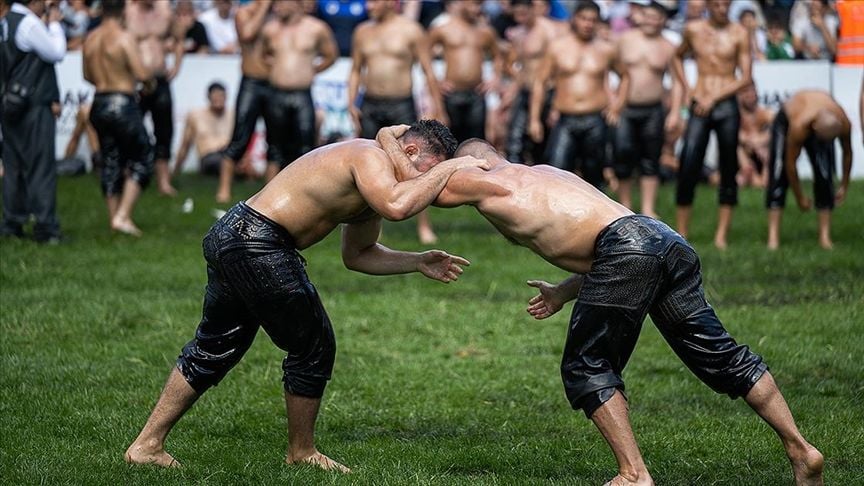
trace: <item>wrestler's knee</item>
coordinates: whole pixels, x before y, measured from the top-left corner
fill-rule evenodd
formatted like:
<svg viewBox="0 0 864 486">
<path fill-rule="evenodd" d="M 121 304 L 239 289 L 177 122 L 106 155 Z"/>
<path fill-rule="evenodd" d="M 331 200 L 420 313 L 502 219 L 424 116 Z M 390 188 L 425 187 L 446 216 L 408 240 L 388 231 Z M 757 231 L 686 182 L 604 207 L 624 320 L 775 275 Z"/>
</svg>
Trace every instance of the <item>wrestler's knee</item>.
<svg viewBox="0 0 864 486">
<path fill-rule="evenodd" d="M 310 353 L 299 355 L 290 354 L 285 357 L 282 364 L 284 389 L 288 394 L 313 398 L 320 398 L 323 394 L 325 387 L 331 376 L 336 351 L 335 340 L 330 332 L 329 336 L 325 336 Z"/>
</svg>

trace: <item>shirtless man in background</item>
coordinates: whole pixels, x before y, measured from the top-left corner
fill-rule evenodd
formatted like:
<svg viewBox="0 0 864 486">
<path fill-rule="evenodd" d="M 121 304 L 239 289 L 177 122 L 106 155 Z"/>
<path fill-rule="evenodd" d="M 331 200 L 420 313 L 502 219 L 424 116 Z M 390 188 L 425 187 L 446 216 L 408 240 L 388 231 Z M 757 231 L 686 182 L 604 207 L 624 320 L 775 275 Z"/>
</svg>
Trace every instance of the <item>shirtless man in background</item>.
<svg viewBox="0 0 864 486">
<path fill-rule="evenodd" d="M 419 212 L 436 198 L 450 177 L 460 169 L 488 166 L 473 157 L 442 161 L 452 156 L 456 143 L 448 129 L 438 122 L 425 120 L 393 133 L 403 157 L 397 165 L 373 140 L 357 139 L 320 147 L 288 165 L 257 194 L 231 208 L 210 230 L 202 243 L 209 273 L 202 318 L 194 339 L 185 346 L 146 425 L 125 453 L 126 462 L 170 467 L 179 464 L 164 449 L 164 441 L 174 425 L 206 390 L 219 383 L 250 347 L 261 324 L 275 345 L 288 353 L 282 365 L 288 424 L 287 464 L 309 463 L 325 469 L 349 472 L 347 468 L 317 451 L 314 441 L 314 427 L 322 397 L 335 360 L 335 341 L 332 326 L 315 288 L 309 280 L 299 251 L 314 245 L 342 224 L 342 258 L 347 268 L 368 274 L 385 275 L 419 272 L 432 279 L 447 283 L 457 279 L 467 261 L 438 250 L 416 253 L 393 251 L 378 243 L 382 218 L 401 221 Z"/>
<path fill-rule="evenodd" d="M 660 3 L 653 2 L 641 9 L 637 27 L 622 34 L 617 43 L 617 56 L 627 76 L 617 91 L 624 97 L 624 103 L 615 103 L 610 110 L 609 123 L 616 126 L 614 137 L 614 170 L 619 183 L 617 193 L 622 204 L 630 209 L 634 207 L 631 195 L 633 170 L 638 167 L 641 198 L 641 213 L 656 218 L 655 204 L 659 180 L 659 162 L 665 136 L 664 125 L 666 115 L 663 103 L 665 91 L 663 84 L 664 75 L 670 70 L 675 48 L 662 34 L 667 17 L 667 10 Z"/>
<path fill-rule="evenodd" d="M 269 67 L 265 61 L 264 45 L 261 32 L 271 8 L 271 0 L 259 0 L 237 8 L 235 22 L 241 54 L 241 66 L 242 76 L 236 102 L 234 127 L 230 142 L 225 150 L 216 197 L 217 202 L 224 203 L 231 201 L 231 189 L 235 168 L 245 153 L 255 129 L 259 117 L 265 114 L 270 95 L 269 74 Z M 268 160 L 277 160 L 273 152 L 276 148 L 275 131 L 268 127 L 267 131 L 268 145 Z"/>
<path fill-rule="evenodd" d="M 530 162 L 534 164 L 544 163 L 545 159 L 546 138 L 534 141 L 529 134 L 530 109 L 533 85 L 537 77 L 539 67 L 552 42 L 558 36 L 559 30 L 551 20 L 540 16 L 532 0 L 511 0 L 512 15 L 519 28 L 514 30 L 513 38 L 509 39 L 517 68 L 515 75 L 516 81 L 513 86 L 518 92 L 512 105 L 506 145 L 506 152 L 509 160 L 520 163 Z M 542 110 L 540 114 L 544 123 L 549 118 L 552 96 L 549 86 L 544 85 Z"/>
<path fill-rule="evenodd" d="M 681 152 L 676 194 L 676 219 L 677 231 L 686 238 L 688 234 L 696 185 L 701 175 L 710 132 L 714 130 L 718 140 L 720 183 L 718 189 L 719 212 L 714 244 L 718 249 L 727 248 L 727 236 L 737 198 L 737 145 L 740 120 L 736 94 L 742 88 L 752 83 L 751 72 L 752 65 L 748 32 L 741 24 L 732 23 L 728 18 L 729 0 L 708 0 L 709 18 L 690 21 L 685 25 L 682 42 L 673 61 L 674 79 L 682 88 L 687 86 L 683 64 L 685 55 L 691 52 L 696 62 L 698 79 L 694 90 L 678 88 L 678 97 L 673 98 L 670 113 L 670 126 L 679 123 L 681 104 L 686 92 L 692 92 L 691 116 L 684 134 L 684 144 Z M 736 70 L 742 74 L 736 78 Z"/>
<path fill-rule="evenodd" d="M 97 133 L 104 166 L 101 175 L 101 187 L 108 207 L 110 227 L 115 231 L 139 237 L 142 231 L 132 222 L 132 213 L 142 190 L 148 183 L 153 173 L 153 152 L 143 121 L 143 115 L 136 101 L 136 82 L 147 81 L 151 86 L 153 74 L 141 60 L 134 35 L 123 29 L 123 14 L 126 0 L 102 0 L 103 20 L 99 27 L 88 35 L 83 47 L 83 78 L 95 86 L 94 98 L 90 111 L 90 120 Z"/>
<path fill-rule="evenodd" d="M 485 94 L 496 89 L 501 76 L 502 62 L 498 52 L 497 36 L 492 28 L 481 23 L 482 1 L 478 0 L 455 1 L 447 2 L 452 16 L 448 22 L 432 29 L 429 34 L 430 49 L 434 50 L 439 44 L 443 49 L 443 56 L 446 68 L 444 79 L 440 81 L 440 88 L 444 98 L 444 104 L 452 133 L 459 142 L 471 138 L 485 138 L 486 114 Z M 494 74 L 492 79 L 483 81 L 483 63 L 488 56 L 494 60 Z"/>
<path fill-rule="evenodd" d="M 207 90 L 208 107 L 197 110 L 191 111 L 187 117 L 183 136 L 174 167 L 174 175 L 180 174 L 190 149 L 194 145 L 197 150 L 201 173 L 209 175 L 219 175 L 223 157 L 223 150 L 230 140 L 234 119 L 234 113 L 230 110 L 226 110 L 226 89 L 221 83 L 212 83 Z"/>
<path fill-rule="evenodd" d="M 852 164 L 851 123 L 841 106 L 827 92 L 812 90 L 801 90 L 784 103 L 773 124 L 768 172 L 769 180 L 766 201 L 769 225 L 768 238 L 768 248 L 773 250 L 779 248 L 781 220 L 787 191 L 790 184 L 802 212 L 811 209 L 811 200 L 804 196 L 797 173 L 796 163 L 803 147 L 812 165 L 814 198 L 819 220 L 819 244 L 825 249 L 833 249 L 833 243 L 830 235 L 831 215 L 835 205 L 843 202 L 848 192 Z M 842 176 L 839 189 L 834 190 L 835 156 L 835 139 L 839 140 L 842 150 Z"/>
<path fill-rule="evenodd" d="M 738 155 L 740 167 L 738 174 L 738 186 L 750 186 L 762 188 L 766 187 L 768 175 L 767 167 L 772 122 L 775 114 L 770 110 L 760 105 L 755 85 L 751 84 L 742 89 L 738 94 L 738 100 L 741 120 L 738 139 L 739 140 Z"/>
<path fill-rule="evenodd" d="M 280 1 L 273 4 L 274 18 L 265 24 L 262 34 L 266 55 L 270 64 L 269 81 L 272 89 L 270 98 L 267 102 L 268 131 L 274 131 L 273 136 L 268 136 L 268 142 L 275 145 L 274 150 L 268 150 L 270 157 L 264 179 L 269 181 L 284 167 L 314 148 L 316 140 L 315 110 L 311 93 L 311 86 L 315 75 L 329 68 L 338 57 L 338 48 L 332 31 L 326 23 L 306 14 L 302 3 Z"/>
<path fill-rule="evenodd" d="M 359 25 L 353 34 L 352 47 L 352 65 L 348 82 L 348 108 L 360 137 L 373 138 L 381 127 L 399 124 L 410 124 L 418 119 L 413 96 L 412 69 L 416 61 L 424 73 L 433 106 L 432 111 L 427 117 L 446 121 L 446 113 L 443 107 L 439 86 L 433 71 L 427 37 L 420 24 L 398 14 L 395 0 L 368 0 L 366 4 L 370 20 Z M 434 244 L 437 239 L 425 210 L 418 215 L 417 226 L 419 241 L 424 244 Z M 356 104 L 361 85 L 365 90 L 360 108 Z"/>
<path fill-rule="evenodd" d="M 136 39 L 142 64 L 156 80 L 155 88 L 144 89 L 140 94 L 140 104 L 142 112 L 151 114 L 153 126 L 156 178 L 160 193 L 171 196 L 176 195 L 176 191 L 171 184 L 171 175 L 169 164 L 173 134 L 173 104 L 170 83 L 178 74 L 185 51 L 184 46 L 185 32 L 180 23 L 175 21 L 170 2 L 166 0 L 137 0 L 128 4 L 125 14 L 125 27 Z M 166 61 L 166 53 L 169 49 L 174 54 L 173 65 L 169 70 Z"/>
<path fill-rule="evenodd" d="M 546 53 L 536 71 L 532 90 L 529 131 L 533 140 L 538 143 L 543 139 L 544 131 L 541 116 L 546 84 L 549 79 L 555 80 L 553 107 L 561 115 L 548 140 L 547 163 L 561 169 L 579 172 L 589 182 L 599 187 L 603 182 L 604 176 L 614 184 L 611 167 L 604 170 L 606 159 L 607 126 L 603 114 L 611 106 L 607 90 L 608 74 L 617 61 L 614 46 L 595 38 L 595 29 L 601 11 L 594 2 L 584 1 L 576 5 L 571 21 L 572 25 L 571 32 L 565 37 L 559 38 L 550 43 Z M 626 70 L 622 76 L 626 83 L 627 74 Z"/>
<path fill-rule="evenodd" d="M 552 264 L 574 274 L 556 286 L 539 280 L 527 282 L 541 292 L 529 301 L 528 312 L 537 319 L 545 319 L 560 310 L 564 304 L 578 297 L 572 313 L 560 371 L 569 403 L 593 421 L 613 451 L 618 464 L 618 474 L 608 485 L 653 484 L 630 426 L 622 372 L 634 348 L 647 313 L 672 348 L 693 373 L 715 391 L 742 398 L 777 432 L 792 466 L 797 485 L 822 484 L 823 456 L 799 433 L 788 406 L 761 357 L 734 341 L 704 297 L 698 256 L 686 240 L 660 221 L 634 214 L 570 172 L 543 165 L 531 167 L 507 162 L 486 141 L 473 139 L 462 144 L 455 154 L 482 157 L 492 166 L 488 171 L 469 169 L 454 173 L 434 204 L 446 207 L 472 205 L 510 241 L 528 248 Z M 399 146 L 392 137 L 381 137 L 382 146 L 393 157 L 401 157 Z"/>
</svg>

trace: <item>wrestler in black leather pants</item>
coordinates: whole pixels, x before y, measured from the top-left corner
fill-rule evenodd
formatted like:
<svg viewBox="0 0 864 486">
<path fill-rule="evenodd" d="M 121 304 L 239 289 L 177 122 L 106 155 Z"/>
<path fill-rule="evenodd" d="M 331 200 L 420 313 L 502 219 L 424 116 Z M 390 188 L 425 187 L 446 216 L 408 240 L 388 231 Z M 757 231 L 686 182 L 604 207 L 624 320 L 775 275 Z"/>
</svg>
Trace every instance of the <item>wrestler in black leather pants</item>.
<svg viewBox="0 0 864 486">
<path fill-rule="evenodd" d="M 173 107 L 172 96 L 168 79 L 160 75 L 156 80 L 156 86 L 153 92 L 147 93 L 143 92 L 139 93 L 140 99 L 139 103 L 142 115 L 151 114 L 153 125 L 153 135 L 155 139 L 154 152 L 155 160 L 168 160 L 171 156 L 171 145 L 173 134 Z"/>
<path fill-rule="evenodd" d="M 286 90 L 273 87 L 271 91 L 271 96 L 268 101 L 266 119 L 268 131 L 268 146 L 273 148 L 268 151 L 268 161 L 278 163 L 282 169 L 298 158 L 312 150 L 315 145 L 315 111 L 310 89 Z"/>
<path fill-rule="evenodd" d="M 587 114 L 573 115 L 561 115 L 549 138 L 546 157 L 549 164 L 558 168 L 572 172 L 579 171 L 584 179 L 599 188 L 603 183 L 603 168 L 609 163 L 606 152 L 607 142 L 607 126 L 601 112 Z"/>
<path fill-rule="evenodd" d="M 528 134 L 528 130 L 530 121 L 529 117 L 531 90 L 521 89 L 512 106 L 509 130 L 506 143 L 506 151 L 507 159 L 514 163 L 526 163 L 525 154 L 530 152 L 534 164 L 546 163 L 545 156 L 548 138 L 548 131 L 544 130 L 544 140 L 539 143 L 533 142 Z M 546 94 L 541 112 L 541 122 L 545 125 L 550 113 L 554 91 L 549 89 Z"/>
<path fill-rule="evenodd" d="M 388 126 L 404 124 L 409 125 L 417 121 L 417 115 L 413 97 L 397 98 L 379 98 L 368 96 L 364 96 L 360 109 L 361 113 L 360 121 L 361 129 L 361 138 L 374 139 L 381 128 Z"/>
<path fill-rule="evenodd" d="M 450 129 L 454 136 L 460 143 L 471 138 L 485 138 L 486 107 L 484 95 L 472 90 L 456 91 L 444 96 L 444 103 L 450 123 Z"/>
<path fill-rule="evenodd" d="M 628 105 L 622 110 L 618 125 L 615 130 L 614 143 L 615 160 L 613 164 L 617 179 L 629 179 L 632 175 L 634 169 L 638 167 L 641 176 L 659 176 L 659 161 L 664 141 L 664 129 L 665 113 L 662 103 L 658 103 L 646 105 Z"/>
<path fill-rule="evenodd" d="M 258 118 L 264 115 L 271 93 L 271 89 L 268 81 L 249 77 L 244 75 L 241 80 L 236 101 L 234 126 L 230 143 L 224 151 L 224 156 L 235 162 L 239 161 L 245 153 L 256 127 Z M 271 130 L 267 129 L 268 147 L 268 160 L 277 160 L 269 156 L 272 143 Z"/>
<path fill-rule="evenodd" d="M 143 188 L 147 186 L 152 176 L 154 164 L 154 154 L 147 132 L 144 126 L 142 113 L 134 97 L 128 93 L 95 93 L 89 118 L 95 129 L 99 140 L 101 159 L 104 165 L 101 171 L 101 186 L 104 196 L 113 196 L 122 193 L 125 177 L 125 172 Z"/>
</svg>

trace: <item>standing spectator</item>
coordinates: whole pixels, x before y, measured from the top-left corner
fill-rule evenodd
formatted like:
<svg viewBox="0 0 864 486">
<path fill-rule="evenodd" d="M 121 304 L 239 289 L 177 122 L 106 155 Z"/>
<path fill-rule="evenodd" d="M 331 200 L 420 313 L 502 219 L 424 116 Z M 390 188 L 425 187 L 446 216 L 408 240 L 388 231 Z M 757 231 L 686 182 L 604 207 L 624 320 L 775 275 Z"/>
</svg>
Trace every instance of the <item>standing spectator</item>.
<svg viewBox="0 0 864 486">
<path fill-rule="evenodd" d="M 206 29 L 208 39 L 212 52 L 222 54 L 234 54 L 239 53 L 233 6 L 231 0 L 213 0 L 214 7 L 206 11 L 200 15 L 199 20 Z"/>
<path fill-rule="evenodd" d="M 767 35 L 765 53 L 765 59 L 770 60 L 791 60 L 795 58 L 795 50 L 793 45 L 792 38 L 786 27 L 786 23 L 782 16 L 776 14 L 767 18 Z"/>
<path fill-rule="evenodd" d="M 799 18 L 792 23 L 791 28 L 795 50 L 806 59 L 817 60 L 831 60 L 836 55 L 838 18 L 829 10 L 827 0 L 809 0 L 808 5 L 808 18 Z"/>
<path fill-rule="evenodd" d="M 194 6 L 191 0 L 178 0 L 175 10 L 177 21 L 185 31 L 184 44 L 184 51 L 187 53 L 205 53 L 209 52 L 210 46 L 205 26 L 195 18 Z"/>
<path fill-rule="evenodd" d="M 60 21 L 63 15 L 57 5 L 52 3 L 47 6 L 46 25 L 40 17 L 46 14 L 46 1 L 31 0 L 13 4 L 4 19 L 5 24 L 0 32 L 0 84 L 3 88 L 2 97 L 2 117 L 4 134 L 3 157 L 5 172 L 3 180 L 3 218 L 0 224 L 0 235 L 23 237 L 23 226 L 32 214 L 35 218 L 34 239 L 41 243 L 59 243 L 61 238 L 59 223 L 56 217 L 55 119 L 51 105 L 60 98 L 54 64 L 62 60 L 66 51 L 66 40 Z"/>
<path fill-rule="evenodd" d="M 67 49 L 70 51 L 80 49 L 88 28 L 90 20 L 89 12 L 85 0 L 70 0 L 62 7 L 63 17 L 62 22 L 67 40 Z"/>
<path fill-rule="evenodd" d="M 741 10 L 738 18 L 740 23 L 747 31 L 750 37 L 751 53 L 751 57 L 755 60 L 765 60 L 766 34 L 764 30 L 761 26 L 759 20 L 755 11 L 749 8 Z"/>
<path fill-rule="evenodd" d="M 358 25 L 368 19 L 366 11 L 365 0 L 318 0 L 317 17 L 325 21 L 334 33 L 339 49 L 339 55 L 343 57 L 347 57 L 351 56 L 351 43 L 354 30 Z"/>
</svg>

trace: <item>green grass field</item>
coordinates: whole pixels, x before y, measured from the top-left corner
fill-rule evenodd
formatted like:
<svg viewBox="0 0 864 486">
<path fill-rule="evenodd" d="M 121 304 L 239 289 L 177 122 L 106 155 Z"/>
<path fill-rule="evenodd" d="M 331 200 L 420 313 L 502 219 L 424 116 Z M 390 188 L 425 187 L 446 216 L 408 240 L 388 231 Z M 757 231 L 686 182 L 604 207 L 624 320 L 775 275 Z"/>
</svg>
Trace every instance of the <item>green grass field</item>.
<svg viewBox="0 0 864 486">
<path fill-rule="evenodd" d="M 279 352 L 262 332 L 246 357 L 220 385 L 206 394 L 175 429 L 166 446 L 185 467 L 179 471 L 126 466 L 121 455 L 143 424 L 182 345 L 191 338 L 200 315 L 206 273 L 199 243 L 212 221 L 214 181 L 191 177 L 180 179 L 181 199 L 160 198 L 152 188 L 143 196 L 136 219 L 146 234 L 141 240 L 109 234 L 97 181 L 89 177 L 60 181 L 58 208 L 69 242 L 55 248 L 4 239 L 0 249 L 0 482 L 11 484 L 599 484 L 615 475 L 615 462 L 594 426 L 566 403 L 558 370 L 570 309 L 545 321 L 532 321 L 523 309 L 533 293 L 524 283 L 527 278 L 559 279 L 565 275 L 524 249 L 510 245 L 470 208 L 431 211 L 443 248 L 473 261 L 459 282 L 445 286 L 416 275 L 377 278 L 349 272 L 341 265 L 336 234 L 304 253 L 335 328 L 339 345 L 334 375 L 326 393 L 318 425 L 318 448 L 355 469 L 349 477 L 282 464 L 287 441 Z M 743 190 L 728 250 L 722 254 L 711 246 L 716 196 L 707 187 L 700 190 L 692 239 L 702 258 L 707 296 L 732 334 L 765 356 L 805 435 L 825 453 L 828 484 L 864 484 L 864 202 L 864 185 L 853 184 L 849 201 L 835 212 L 835 252 L 820 251 L 816 243 L 816 216 L 788 207 L 781 250 L 770 254 L 764 249 L 765 221 L 761 191 Z M 791 474 L 778 439 L 744 404 L 713 393 L 686 370 L 648 320 L 626 373 L 633 423 L 649 468 L 658 484 L 791 484 Z M 382 241 L 395 248 L 419 249 L 411 223 L 386 224 Z M 671 187 L 661 192 L 661 215 L 673 215 Z M 195 211 L 184 215 L 180 209 L 185 196 L 195 199 Z M 257 186 L 246 184 L 236 190 L 238 196 L 250 195 Z"/>
</svg>

